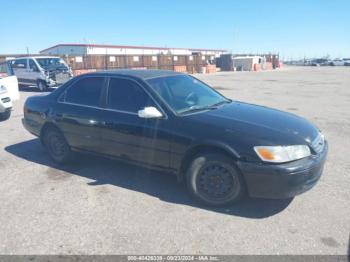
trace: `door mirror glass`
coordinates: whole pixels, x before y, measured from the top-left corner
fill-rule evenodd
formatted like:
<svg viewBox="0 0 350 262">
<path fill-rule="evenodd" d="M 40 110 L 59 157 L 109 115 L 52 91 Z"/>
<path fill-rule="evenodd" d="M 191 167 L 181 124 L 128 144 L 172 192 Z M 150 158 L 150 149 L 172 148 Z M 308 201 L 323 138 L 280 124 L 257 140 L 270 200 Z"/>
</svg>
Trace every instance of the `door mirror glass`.
<svg viewBox="0 0 350 262">
<path fill-rule="evenodd" d="M 162 114 L 157 108 L 153 107 L 146 107 L 143 109 L 138 111 L 138 116 L 141 118 L 159 118 L 163 116 Z"/>
</svg>

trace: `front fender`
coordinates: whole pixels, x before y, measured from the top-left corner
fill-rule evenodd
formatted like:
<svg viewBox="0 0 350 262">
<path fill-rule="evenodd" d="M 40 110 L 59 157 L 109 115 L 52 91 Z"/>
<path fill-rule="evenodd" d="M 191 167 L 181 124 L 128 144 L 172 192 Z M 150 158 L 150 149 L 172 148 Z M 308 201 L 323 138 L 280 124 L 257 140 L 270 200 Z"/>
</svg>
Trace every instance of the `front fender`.
<svg viewBox="0 0 350 262">
<path fill-rule="evenodd" d="M 233 158 L 233 159 L 238 160 L 240 159 L 240 156 L 236 150 L 231 146 L 225 143 L 220 141 L 210 140 L 203 140 L 199 141 L 195 141 L 188 147 L 179 164 L 179 166 L 177 174 L 178 181 L 182 181 L 185 173 L 186 173 L 187 168 L 194 156 L 200 152 L 209 151 L 218 151 L 227 154 Z"/>
<path fill-rule="evenodd" d="M 204 146 L 216 148 L 223 150 L 230 154 L 230 155 L 236 159 L 239 159 L 240 157 L 239 153 L 235 150 L 232 146 L 220 141 L 210 140 L 204 140 L 200 141 L 194 141 L 194 143 L 190 146 L 189 150 L 190 150 L 197 147 Z"/>
</svg>

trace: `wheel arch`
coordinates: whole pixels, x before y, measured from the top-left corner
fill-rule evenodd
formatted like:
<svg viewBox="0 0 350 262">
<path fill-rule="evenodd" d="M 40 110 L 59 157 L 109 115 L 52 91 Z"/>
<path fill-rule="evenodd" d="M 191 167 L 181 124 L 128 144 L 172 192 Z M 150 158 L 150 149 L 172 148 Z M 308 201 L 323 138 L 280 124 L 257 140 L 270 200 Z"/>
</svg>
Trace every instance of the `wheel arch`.
<svg viewBox="0 0 350 262">
<path fill-rule="evenodd" d="M 39 78 L 37 78 L 36 82 L 37 88 L 38 88 L 42 91 L 47 91 L 48 86 L 47 82 L 43 79 Z M 40 89 L 39 85 L 41 82 L 44 86 L 44 88 L 42 89 Z"/>
<path fill-rule="evenodd" d="M 206 153 L 210 152 L 211 153 L 215 152 L 216 153 L 220 153 L 230 158 L 234 161 L 238 160 L 240 156 L 239 155 L 236 150 L 226 144 L 220 142 L 212 141 L 206 141 L 201 143 L 197 143 L 191 146 L 185 153 L 181 161 L 180 167 L 177 173 L 178 182 L 179 181 L 183 181 L 184 176 L 189 165 L 195 156 L 199 154 L 200 153 Z"/>
<path fill-rule="evenodd" d="M 41 78 L 37 78 L 36 81 L 36 83 L 42 82 L 46 84 L 46 81 L 45 80 Z"/>
<path fill-rule="evenodd" d="M 41 127 L 40 132 L 40 140 L 43 145 L 44 145 L 43 136 L 44 132 L 50 128 L 53 128 L 57 130 L 64 136 L 62 131 L 60 129 L 55 123 L 51 122 L 45 122 L 43 126 Z"/>
</svg>

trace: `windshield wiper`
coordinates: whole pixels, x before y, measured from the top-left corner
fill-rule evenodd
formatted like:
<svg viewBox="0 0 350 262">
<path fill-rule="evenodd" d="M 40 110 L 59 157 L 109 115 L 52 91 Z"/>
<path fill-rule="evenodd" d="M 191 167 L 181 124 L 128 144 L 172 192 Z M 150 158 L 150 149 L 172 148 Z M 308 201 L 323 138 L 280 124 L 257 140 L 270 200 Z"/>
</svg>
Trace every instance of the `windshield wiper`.
<svg viewBox="0 0 350 262">
<path fill-rule="evenodd" d="M 208 110 L 213 110 L 218 108 L 218 107 L 222 102 L 212 105 L 206 106 L 192 106 L 189 108 L 179 113 L 180 114 L 184 114 L 191 113 L 199 111 Z"/>
<path fill-rule="evenodd" d="M 227 99 L 225 100 L 224 100 L 209 106 L 207 107 L 215 107 L 216 108 L 221 105 L 226 103 L 230 103 L 233 101 L 231 99 Z"/>
<path fill-rule="evenodd" d="M 180 115 L 188 113 L 196 112 L 197 111 L 210 110 L 215 109 L 213 106 L 213 108 L 209 106 L 193 106 L 183 111 L 179 112 Z"/>
<path fill-rule="evenodd" d="M 217 107 L 225 103 L 229 103 L 233 101 L 232 100 L 227 99 L 211 105 L 205 106 L 193 106 L 183 111 L 179 112 L 179 114 L 194 113 L 192 112 L 207 110 L 213 110 L 219 108 Z"/>
</svg>

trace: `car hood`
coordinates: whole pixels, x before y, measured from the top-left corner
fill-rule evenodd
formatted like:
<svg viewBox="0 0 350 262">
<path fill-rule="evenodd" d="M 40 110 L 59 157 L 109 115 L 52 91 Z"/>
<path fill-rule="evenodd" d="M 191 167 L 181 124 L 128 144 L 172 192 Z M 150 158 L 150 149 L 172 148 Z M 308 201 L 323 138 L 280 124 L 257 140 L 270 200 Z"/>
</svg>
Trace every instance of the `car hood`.
<svg viewBox="0 0 350 262">
<path fill-rule="evenodd" d="M 245 137 L 249 136 L 248 140 L 254 140 L 255 145 L 266 145 L 306 143 L 309 144 L 318 136 L 319 130 L 312 124 L 308 121 L 296 115 L 274 109 L 256 105 L 239 102 L 232 102 L 213 110 L 207 111 L 198 114 L 194 114 L 190 117 L 205 124 L 211 123 L 218 128 L 225 129 L 225 131 L 237 134 L 239 136 Z"/>
</svg>

